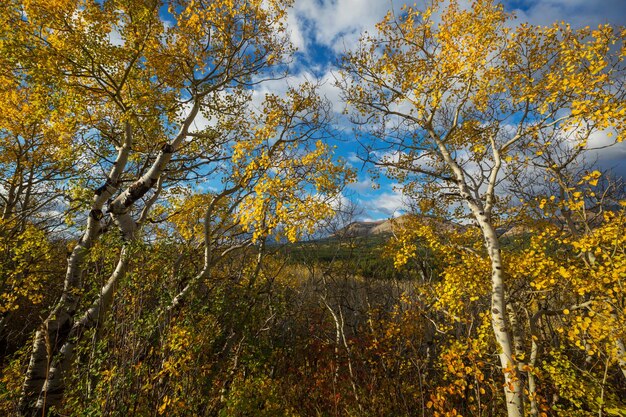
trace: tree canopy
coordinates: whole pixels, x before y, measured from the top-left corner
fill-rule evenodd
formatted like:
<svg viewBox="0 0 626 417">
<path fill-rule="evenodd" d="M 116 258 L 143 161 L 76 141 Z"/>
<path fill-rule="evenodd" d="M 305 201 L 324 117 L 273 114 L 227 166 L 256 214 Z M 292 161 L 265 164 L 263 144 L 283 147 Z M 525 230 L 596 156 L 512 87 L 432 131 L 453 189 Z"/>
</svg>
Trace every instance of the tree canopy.
<svg viewBox="0 0 626 417">
<path fill-rule="evenodd" d="M 375 176 L 393 179 L 411 206 L 410 214 L 372 224 L 358 223 L 345 205 L 343 191 L 356 178 L 354 169 L 336 152 L 338 116 L 316 80 L 290 84 L 294 52 L 287 26 L 291 0 L 7 0 L 0 12 L 0 411 L 9 415 L 257 415 L 604 416 L 626 414 L 626 330 L 623 325 L 626 315 L 626 203 L 623 181 L 583 158 L 596 135 L 621 143 L 626 125 L 626 28 L 608 25 L 575 29 L 563 21 L 544 27 L 521 23 L 494 0 L 438 0 L 393 11 L 342 56 L 336 78 L 365 165 Z M 277 79 L 289 84 L 282 90 L 259 95 L 259 87 Z"/>
</svg>

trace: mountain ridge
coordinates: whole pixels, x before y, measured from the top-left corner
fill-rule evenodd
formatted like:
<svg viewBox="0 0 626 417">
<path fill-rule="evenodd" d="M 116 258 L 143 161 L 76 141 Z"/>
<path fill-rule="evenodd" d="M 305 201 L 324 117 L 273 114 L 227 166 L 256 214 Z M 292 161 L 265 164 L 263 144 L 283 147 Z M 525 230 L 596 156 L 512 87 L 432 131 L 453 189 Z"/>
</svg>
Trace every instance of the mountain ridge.
<svg viewBox="0 0 626 417">
<path fill-rule="evenodd" d="M 381 235 L 391 235 L 394 228 L 405 223 L 412 217 L 417 216 L 412 214 L 406 214 L 391 219 L 372 221 L 355 221 L 342 228 L 330 236 L 334 238 L 346 238 L 363 237 Z M 430 216 L 420 215 L 420 220 L 428 224 L 435 224 L 447 228 L 452 228 L 463 227 L 462 225 L 452 222 L 435 218 Z"/>
</svg>

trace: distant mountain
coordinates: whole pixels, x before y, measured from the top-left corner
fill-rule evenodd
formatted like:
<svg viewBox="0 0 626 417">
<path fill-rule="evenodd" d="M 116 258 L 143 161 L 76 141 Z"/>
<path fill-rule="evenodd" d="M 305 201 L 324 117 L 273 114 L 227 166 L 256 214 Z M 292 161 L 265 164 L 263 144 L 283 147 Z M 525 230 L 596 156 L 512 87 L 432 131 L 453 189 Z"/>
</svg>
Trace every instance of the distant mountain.
<svg viewBox="0 0 626 417">
<path fill-rule="evenodd" d="M 361 237 L 381 235 L 388 235 L 392 234 L 393 230 L 407 221 L 411 215 L 404 215 L 393 219 L 374 221 L 370 222 L 360 221 L 353 222 L 330 236 L 334 238 L 340 238 Z M 439 227 L 449 228 L 464 227 L 453 222 L 439 220 L 432 217 L 422 216 L 421 219 L 425 224 L 435 224 Z"/>
<path fill-rule="evenodd" d="M 437 230 L 442 231 L 450 231 L 452 230 L 463 231 L 469 228 L 478 227 L 475 223 L 465 224 L 460 224 L 455 222 L 426 215 L 407 214 L 392 219 L 373 221 L 356 221 L 351 223 L 322 240 L 329 239 L 355 238 L 374 237 L 384 238 L 391 234 L 405 223 L 413 216 L 418 216 L 420 223 L 432 226 Z M 565 221 L 562 217 L 558 216 L 554 219 L 536 220 L 533 228 L 526 224 L 512 223 L 500 226 L 496 231 L 498 236 L 504 239 L 508 239 L 526 236 L 542 224 L 546 226 L 551 224 L 564 227 Z M 592 226 L 600 224 L 603 211 L 589 210 L 590 217 L 588 221 Z M 612 209 L 616 211 L 621 207 L 616 205 L 604 209 Z"/>
<path fill-rule="evenodd" d="M 386 223 L 390 222 L 387 220 L 381 220 L 379 221 L 369 222 L 359 221 L 353 222 L 349 224 L 343 228 L 332 234 L 331 237 L 338 237 L 342 238 L 351 237 L 360 237 L 367 236 L 380 233 L 378 231 L 379 227 Z"/>
</svg>

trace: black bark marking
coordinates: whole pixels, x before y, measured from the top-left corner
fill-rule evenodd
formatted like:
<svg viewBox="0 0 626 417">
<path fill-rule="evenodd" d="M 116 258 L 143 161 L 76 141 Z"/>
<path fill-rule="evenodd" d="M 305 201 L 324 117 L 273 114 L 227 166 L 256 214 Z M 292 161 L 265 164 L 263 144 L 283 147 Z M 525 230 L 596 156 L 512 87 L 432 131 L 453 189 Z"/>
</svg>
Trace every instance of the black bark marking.
<svg viewBox="0 0 626 417">
<path fill-rule="evenodd" d="M 130 187 L 128 191 L 128 195 L 123 202 L 123 206 L 126 208 L 130 207 L 133 203 L 145 195 L 152 187 L 157 180 L 150 178 L 147 181 L 138 183 Z"/>
<path fill-rule="evenodd" d="M 97 209 L 92 209 L 89 214 L 91 217 L 97 221 L 101 220 L 104 216 L 103 212 L 101 210 Z"/>
<path fill-rule="evenodd" d="M 52 342 L 53 351 L 55 354 L 65 342 L 71 331 L 73 324 L 73 320 L 69 317 L 60 323 L 59 322 L 57 329 L 51 328 L 49 327 L 45 330 L 49 333 L 51 342 Z"/>
<path fill-rule="evenodd" d="M 99 196 L 105 192 L 107 187 L 106 184 L 101 186 L 96 189 L 95 188 L 94 194 L 97 196 Z"/>
<path fill-rule="evenodd" d="M 114 181 L 111 178 L 107 177 L 104 184 L 97 188 L 94 192 L 95 196 L 99 196 L 105 192 L 109 186 L 114 186 L 116 185 Z"/>
</svg>

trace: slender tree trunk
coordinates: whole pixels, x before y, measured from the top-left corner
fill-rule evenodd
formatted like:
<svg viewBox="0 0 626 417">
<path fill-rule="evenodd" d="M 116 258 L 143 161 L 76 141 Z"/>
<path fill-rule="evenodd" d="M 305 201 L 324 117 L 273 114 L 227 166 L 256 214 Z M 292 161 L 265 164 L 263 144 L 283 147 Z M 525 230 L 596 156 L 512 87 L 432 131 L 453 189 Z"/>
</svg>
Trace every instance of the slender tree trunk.
<svg viewBox="0 0 626 417">
<path fill-rule="evenodd" d="M 518 374 L 517 362 L 513 354 L 513 345 L 506 320 L 506 305 L 502 264 L 500 245 L 494 228 L 488 221 L 479 220 L 488 253 L 491 261 L 492 277 L 491 319 L 495 337 L 501 351 L 499 355 L 505 381 L 504 388 L 508 417 L 520 417 L 524 416 L 523 395 L 523 387 Z"/>
<path fill-rule="evenodd" d="M 105 316 L 112 302 L 115 289 L 120 280 L 124 277 L 127 267 L 129 259 L 127 248 L 124 247 L 120 255 L 117 266 L 107 282 L 101 290 L 100 296 L 75 324 L 73 325 L 66 342 L 61 348 L 56 356 L 49 369 L 47 378 L 42 388 L 35 406 L 35 415 L 46 415 L 47 410 L 51 407 L 61 405 L 64 393 L 64 374 L 70 366 L 74 357 L 74 349 L 82 334 L 86 331 L 97 326 Z"/>
<path fill-rule="evenodd" d="M 16 194 L 16 190 L 18 187 L 18 183 L 22 184 L 21 183 L 23 179 L 22 167 L 21 162 L 21 156 L 18 156 L 16 163 L 16 167 L 14 172 L 11 178 L 9 189 L 7 191 L 6 203 L 3 209 L 1 218 L 4 220 L 10 219 L 13 214 L 13 209 L 17 203 L 17 199 L 19 198 L 19 193 Z"/>
<path fill-rule="evenodd" d="M 430 124 L 427 129 L 445 162 L 452 171 L 461 197 L 466 201 L 474 217 L 481 229 L 486 249 L 491 262 L 492 278 L 491 311 L 491 320 L 496 340 L 500 349 L 500 360 L 505 383 L 504 388 L 508 417 L 520 417 L 524 416 L 523 397 L 523 388 L 517 373 L 517 362 L 513 355 L 513 345 L 506 319 L 506 310 L 505 287 L 503 268 L 499 239 L 491 220 L 491 212 L 495 198 L 495 187 L 499 170 L 501 165 L 500 155 L 492 139 L 492 146 L 494 154 L 494 165 L 491 170 L 488 187 L 484 197 L 484 204 L 478 196 L 478 192 L 472 193 L 463 170 L 451 155 L 444 142 Z"/>
<path fill-rule="evenodd" d="M 83 260 L 101 232 L 102 207 L 116 193 L 129 156 L 132 143 L 132 127 L 127 121 L 124 143 L 118 150 L 118 154 L 104 185 L 96 190 L 85 232 L 75 247 L 69 259 L 63 292 L 61 298 L 40 329 L 35 334 L 33 349 L 24 383 L 19 407 L 22 414 L 26 415 L 39 412 L 42 396 L 45 400 L 50 392 L 54 393 L 57 386 L 62 386 L 63 371 L 72 359 L 73 341 L 68 346 L 68 337 L 74 328 L 73 322 L 79 300 L 78 293 Z M 147 173 L 142 176 L 108 204 L 108 210 L 127 241 L 134 240 L 137 226 L 129 212 L 134 203 L 141 198 L 158 183 L 160 177 L 172 156 L 187 135 L 188 130 L 200 108 L 200 100 L 196 99 L 192 108 L 174 139 L 163 147 Z M 119 278 L 118 276 L 111 285 L 110 297 Z M 63 349 L 67 352 L 60 355 L 60 361 L 53 357 Z M 60 367 L 50 368 L 51 363 L 63 363 Z M 95 302 L 100 303 L 104 293 Z M 63 398 L 61 389 L 58 402 Z"/>
<path fill-rule="evenodd" d="M 116 159 L 105 183 L 95 191 L 94 199 L 88 216 L 86 229 L 69 257 L 62 296 L 54 308 L 35 335 L 33 343 L 33 349 L 22 390 L 20 405 L 21 412 L 25 414 L 38 402 L 39 395 L 48 376 L 49 352 L 55 353 L 64 343 L 73 325 L 72 320 L 77 308 L 79 299 L 78 292 L 82 270 L 82 265 L 85 257 L 101 232 L 102 209 L 105 203 L 116 191 L 128 158 L 131 142 L 129 131 L 125 144 L 120 148 Z"/>
<path fill-rule="evenodd" d="M 22 390 L 19 409 L 26 415 L 35 406 L 48 375 L 50 360 L 49 353 L 55 354 L 64 343 L 73 325 L 72 321 L 78 305 L 79 298 L 78 293 L 82 271 L 82 265 L 85 257 L 101 232 L 101 221 L 104 216 L 102 210 L 105 203 L 117 190 L 128 159 L 132 143 L 132 131 L 130 126 L 127 122 L 124 144 L 118 149 L 118 153 L 105 183 L 94 192 L 94 198 L 87 219 L 86 229 L 73 250 L 69 258 L 64 284 L 63 293 L 54 308 L 35 335 L 33 343 L 33 349 Z"/>
<path fill-rule="evenodd" d="M 513 337 L 513 350 L 515 355 L 518 359 L 525 356 L 524 344 L 523 342 L 522 335 L 520 332 L 520 326 L 518 316 L 514 306 L 511 302 L 507 302 L 506 306 L 508 318 L 508 323 L 510 327 L 510 332 Z M 518 368 L 521 373 L 522 370 L 523 363 L 518 361 Z"/>
<path fill-rule="evenodd" d="M 128 213 L 114 216 L 114 220 L 122 232 L 126 240 L 126 244 L 122 247 L 117 266 L 101 290 L 100 295 L 78 321 L 74 323 L 66 341 L 59 351 L 49 369 L 47 379 L 40 392 L 38 400 L 35 406 L 36 414 L 45 415 L 48 408 L 61 405 L 64 393 L 64 376 L 73 361 L 75 345 L 86 331 L 100 325 L 108 314 L 116 288 L 125 275 L 130 258 L 128 245 L 137 239 L 137 229 L 147 215 L 157 198 L 161 190 L 162 179 L 160 178 L 155 193 L 146 204 L 137 224 Z"/>
<path fill-rule="evenodd" d="M 539 339 L 540 335 L 538 331 L 537 324 L 538 317 L 536 315 L 529 317 L 529 324 L 531 336 L 531 347 L 529 361 L 529 368 L 527 372 L 529 397 L 530 401 L 530 414 L 533 416 L 539 416 L 539 409 L 537 401 L 537 387 L 535 375 L 534 373 L 537 360 L 540 350 Z"/>
</svg>

